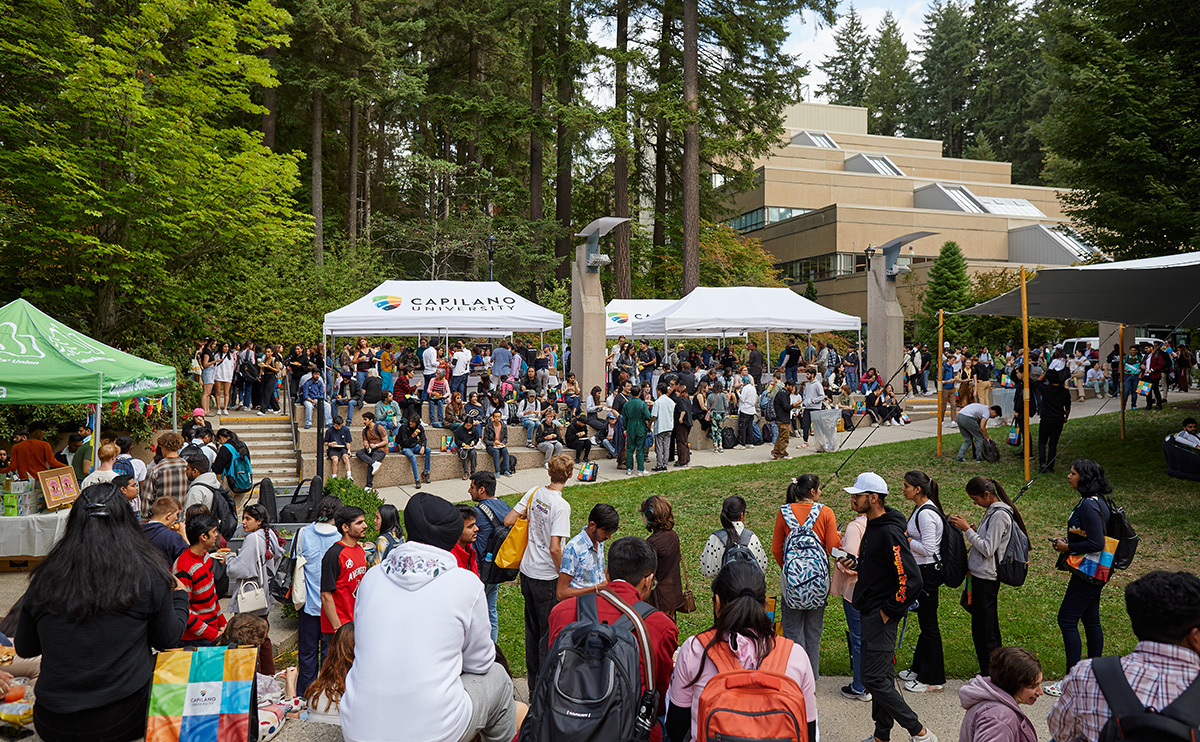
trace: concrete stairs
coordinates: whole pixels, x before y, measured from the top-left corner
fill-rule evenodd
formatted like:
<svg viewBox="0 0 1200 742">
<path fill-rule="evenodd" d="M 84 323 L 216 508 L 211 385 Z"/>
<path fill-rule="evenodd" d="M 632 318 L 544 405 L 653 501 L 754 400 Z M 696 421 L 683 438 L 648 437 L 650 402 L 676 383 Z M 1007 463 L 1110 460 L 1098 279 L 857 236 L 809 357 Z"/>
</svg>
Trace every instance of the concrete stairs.
<svg viewBox="0 0 1200 742">
<path fill-rule="evenodd" d="M 255 412 L 230 413 L 218 419 L 219 425 L 236 433 L 250 451 L 254 481 L 258 481 L 269 477 L 276 489 L 293 488 L 299 484 L 298 456 L 293 443 L 291 422 L 287 416 L 275 415 L 258 416 Z"/>
</svg>

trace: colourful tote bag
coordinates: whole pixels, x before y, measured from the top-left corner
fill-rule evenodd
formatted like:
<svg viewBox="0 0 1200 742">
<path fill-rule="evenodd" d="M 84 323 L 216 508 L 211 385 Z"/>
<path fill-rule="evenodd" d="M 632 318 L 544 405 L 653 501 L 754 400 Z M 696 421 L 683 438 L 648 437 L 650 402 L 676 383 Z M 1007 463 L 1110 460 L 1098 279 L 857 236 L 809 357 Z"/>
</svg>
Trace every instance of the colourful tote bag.
<svg viewBox="0 0 1200 742">
<path fill-rule="evenodd" d="M 1021 442 L 1021 437 L 1019 429 L 1015 426 L 1011 426 L 1008 433 L 1007 441 L 1010 446 L 1018 446 Z"/>
<path fill-rule="evenodd" d="M 596 463 L 588 461 L 582 465 L 577 476 L 577 480 L 584 482 L 594 482 L 597 478 L 597 467 Z"/>
<path fill-rule="evenodd" d="M 172 650 L 158 653 L 153 678 L 145 742 L 248 742 L 250 730 L 250 715 L 257 662 L 258 648 L 202 647 L 194 651 Z"/>
<path fill-rule="evenodd" d="M 1077 574 L 1087 582 L 1103 585 L 1107 583 L 1111 575 L 1114 556 L 1118 543 L 1117 539 L 1110 537 L 1105 537 L 1105 547 L 1099 551 L 1083 554 L 1064 554 L 1060 556 L 1059 568 Z"/>
<path fill-rule="evenodd" d="M 1136 391 L 1138 395 L 1146 396 L 1150 393 L 1152 386 L 1151 381 L 1143 380 L 1138 383 Z"/>
</svg>

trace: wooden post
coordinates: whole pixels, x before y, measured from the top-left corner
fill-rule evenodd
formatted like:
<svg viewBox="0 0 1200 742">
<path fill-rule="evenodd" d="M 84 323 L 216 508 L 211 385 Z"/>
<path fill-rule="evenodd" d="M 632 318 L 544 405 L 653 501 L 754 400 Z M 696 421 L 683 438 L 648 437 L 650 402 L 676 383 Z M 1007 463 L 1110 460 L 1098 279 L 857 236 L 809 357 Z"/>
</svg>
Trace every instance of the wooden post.
<svg viewBox="0 0 1200 742">
<path fill-rule="evenodd" d="M 1120 367 L 1120 373 L 1119 386 L 1117 391 L 1121 398 L 1120 417 L 1121 439 L 1125 441 L 1126 433 L 1126 413 L 1124 355 L 1126 349 L 1124 335 L 1124 324 L 1119 324 L 1119 352 L 1118 363 Z"/>
<path fill-rule="evenodd" d="M 1026 282 L 1026 275 L 1024 265 L 1020 269 L 1021 287 L 1022 330 L 1024 350 L 1024 364 L 1023 377 L 1024 381 L 1023 398 L 1023 420 L 1024 424 L 1023 447 L 1024 475 L 1026 482 L 1031 479 L 1030 399 L 1032 387 L 1032 381 L 1030 377 L 1030 355 Z"/>
<path fill-rule="evenodd" d="M 943 344 L 944 324 L 944 310 L 939 309 L 938 316 L 938 335 L 937 346 L 935 354 L 936 364 L 937 412 L 937 456 L 942 457 L 942 422 L 943 400 L 942 367 L 944 360 Z"/>
</svg>

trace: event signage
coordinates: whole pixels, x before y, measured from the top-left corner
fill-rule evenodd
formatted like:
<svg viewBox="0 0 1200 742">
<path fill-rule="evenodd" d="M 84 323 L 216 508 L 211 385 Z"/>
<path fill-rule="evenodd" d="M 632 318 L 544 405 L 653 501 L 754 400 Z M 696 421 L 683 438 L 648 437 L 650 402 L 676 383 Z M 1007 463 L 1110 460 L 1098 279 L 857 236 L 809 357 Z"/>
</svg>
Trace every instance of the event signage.
<svg viewBox="0 0 1200 742">
<path fill-rule="evenodd" d="M 424 297 L 418 296 L 407 299 L 411 312 L 427 313 L 514 312 L 517 306 L 517 299 L 512 296 L 460 297 Z M 380 311 L 391 311 L 401 307 L 405 299 L 398 296 L 384 294 L 373 296 L 371 301 Z"/>
<path fill-rule="evenodd" d="M 48 510 L 54 510 L 71 505 L 77 498 L 79 494 L 79 489 L 74 470 L 71 466 L 38 472 L 38 479 Z"/>
</svg>

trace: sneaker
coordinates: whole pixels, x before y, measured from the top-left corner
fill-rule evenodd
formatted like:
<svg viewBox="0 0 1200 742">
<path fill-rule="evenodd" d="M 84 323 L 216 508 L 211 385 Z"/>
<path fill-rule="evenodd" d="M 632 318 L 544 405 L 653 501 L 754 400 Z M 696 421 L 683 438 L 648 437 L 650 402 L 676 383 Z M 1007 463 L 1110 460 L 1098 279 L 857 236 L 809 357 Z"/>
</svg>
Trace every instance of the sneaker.
<svg viewBox="0 0 1200 742">
<path fill-rule="evenodd" d="M 803 449 L 808 447 L 811 445 L 807 442 L 803 442 L 795 447 L 797 449 Z"/>
<path fill-rule="evenodd" d="M 421 482 L 419 481 L 418 480 L 415 484 L 415 489 L 420 490 L 421 488 Z"/>
<path fill-rule="evenodd" d="M 949 423 L 949 427 L 952 428 L 957 428 L 958 426 L 957 422 L 953 421 Z"/>
<path fill-rule="evenodd" d="M 267 413 L 263 412 L 265 411 L 259 410 L 257 413 L 258 416 L 263 416 Z"/>
<path fill-rule="evenodd" d="M 1047 696 L 1056 697 L 1060 697 L 1062 694 L 1062 681 L 1057 681 L 1043 685 L 1043 691 Z"/>
<path fill-rule="evenodd" d="M 938 742 L 938 737 L 932 732 L 926 729 L 926 733 L 923 735 L 914 735 L 910 737 L 911 742 Z"/>
<path fill-rule="evenodd" d="M 846 698 L 866 702 L 870 702 L 872 699 L 872 694 L 864 690 L 862 693 L 855 692 L 849 684 L 841 687 L 841 694 Z"/>
<path fill-rule="evenodd" d="M 633 475 L 634 471 L 633 469 L 627 469 L 626 472 L 627 475 Z"/>
<path fill-rule="evenodd" d="M 649 473 L 644 470 L 639 470 L 637 474 L 640 476 L 645 476 Z"/>
<path fill-rule="evenodd" d="M 428 483 L 430 482 L 430 473 L 428 469 L 422 472 L 421 478 L 423 482 Z"/>
<path fill-rule="evenodd" d="M 746 446 L 741 444 L 739 444 L 734 447 L 734 450 L 742 450 L 746 448 Z"/>
<path fill-rule="evenodd" d="M 910 681 L 916 680 L 917 676 L 915 672 L 910 669 L 907 669 L 897 673 L 897 677 L 902 681 L 906 683 Z"/>
<path fill-rule="evenodd" d="M 909 681 L 904 684 L 904 689 L 914 693 L 941 692 L 944 690 L 944 685 L 924 684 L 914 679 Z"/>
<path fill-rule="evenodd" d="M 381 462 L 372 462 L 371 466 L 370 471 L 373 476 L 381 467 Z"/>
</svg>

